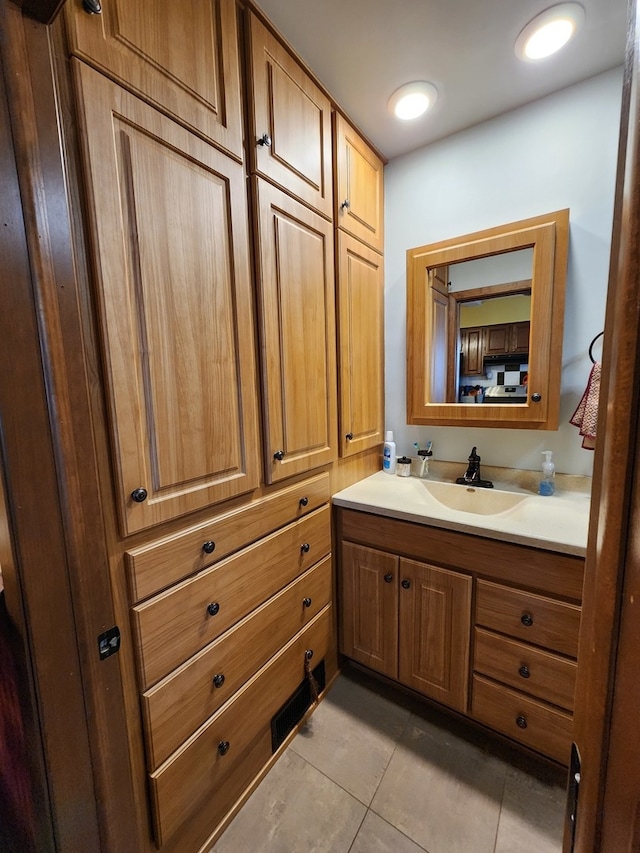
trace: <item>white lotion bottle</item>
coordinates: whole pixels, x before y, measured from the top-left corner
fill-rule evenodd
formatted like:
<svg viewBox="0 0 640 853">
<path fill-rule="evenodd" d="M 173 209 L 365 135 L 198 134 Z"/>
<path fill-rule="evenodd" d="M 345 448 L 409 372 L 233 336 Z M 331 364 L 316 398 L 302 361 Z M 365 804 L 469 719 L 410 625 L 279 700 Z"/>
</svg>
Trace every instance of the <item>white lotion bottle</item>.
<svg viewBox="0 0 640 853">
<path fill-rule="evenodd" d="M 550 496 L 554 494 L 555 490 L 555 466 L 552 460 L 552 451 L 547 450 L 541 452 L 545 459 L 542 466 L 542 478 L 539 485 L 539 494 L 543 496 Z"/>
<path fill-rule="evenodd" d="M 396 474 L 396 444 L 393 439 L 393 431 L 389 430 L 386 432 L 385 441 L 383 447 L 383 471 L 390 474 Z"/>
</svg>

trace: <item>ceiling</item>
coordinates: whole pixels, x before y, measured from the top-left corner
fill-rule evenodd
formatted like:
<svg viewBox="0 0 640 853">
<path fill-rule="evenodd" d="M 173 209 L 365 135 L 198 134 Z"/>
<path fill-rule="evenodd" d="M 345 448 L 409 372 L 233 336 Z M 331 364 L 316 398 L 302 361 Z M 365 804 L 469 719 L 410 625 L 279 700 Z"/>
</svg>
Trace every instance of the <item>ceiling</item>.
<svg viewBox="0 0 640 853">
<path fill-rule="evenodd" d="M 586 12 L 586 22 L 566 49 L 540 64 L 525 63 L 515 58 L 514 45 L 519 32 L 535 15 L 554 4 L 552 0 L 344 0 L 257 0 L 257 4 L 321 81 L 339 105 L 386 158 L 391 159 L 619 65 L 623 62 L 626 33 L 627 0 L 580 0 Z M 433 111 L 411 122 L 403 122 L 390 116 L 386 100 L 402 84 L 416 80 L 430 80 L 440 93 Z"/>
</svg>

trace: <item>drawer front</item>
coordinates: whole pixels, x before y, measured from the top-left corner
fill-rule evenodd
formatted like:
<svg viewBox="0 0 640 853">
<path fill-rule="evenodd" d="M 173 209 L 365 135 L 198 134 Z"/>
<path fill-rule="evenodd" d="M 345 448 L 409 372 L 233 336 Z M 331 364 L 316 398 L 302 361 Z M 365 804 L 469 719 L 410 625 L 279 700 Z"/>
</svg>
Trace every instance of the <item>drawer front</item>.
<svg viewBox="0 0 640 853">
<path fill-rule="evenodd" d="M 332 639 L 332 609 L 330 604 L 307 626 L 240 691 L 219 713 L 215 715 L 177 752 L 172 755 L 150 778 L 156 839 L 160 847 L 189 817 L 191 812 L 205 799 L 209 798 L 226 782 L 234 767 L 262 730 L 270 725 L 271 718 L 296 689 L 305 676 L 304 665 L 306 649 L 313 650 L 313 664 L 320 663 L 330 650 Z M 223 744 L 227 745 L 226 752 L 219 746 Z"/>
<path fill-rule="evenodd" d="M 577 666 L 575 662 L 534 647 L 476 628 L 475 633 L 474 658 L 474 670 L 542 700 L 572 711 L 573 707 Z"/>
<path fill-rule="evenodd" d="M 330 601 L 332 593 L 331 557 L 327 557 L 211 644 L 144 694 L 142 700 L 150 770 L 154 769 L 185 741 L 199 726 L 238 691 L 245 682 L 302 628 L 314 618 Z"/>
<path fill-rule="evenodd" d="M 266 535 L 316 509 L 329 501 L 330 491 L 328 474 L 321 474 L 224 514 L 148 544 L 127 551 L 125 557 L 132 601 L 137 602 L 164 589 L 186 577 L 202 570 Z"/>
<path fill-rule="evenodd" d="M 523 592 L 485 581 L 478 581 L 476 604 L 476 623 L 481 626 L 566 655 L 577 657 L 581 607 L 560 602 L 541 596 Z"/>
<path fill-rule="evenodd" d="M 472 716 L 480 722 L 565 765 L 568 765 L 572 735 L 572 717 L 568 714 L 553 708 L 508 688 L 491 683 L 478 676 L 474 676 L 473 683 Z"/>
<path fill-rule="evenodd" d="M 181 664 L 325 556 L 330 551 L 330 510 L 328 506 L 310 514 L 191 579 L 133 609 L 133 621 L 137 633 L 139 666 L 143 687 L 147 688 Z"/>
</svg>

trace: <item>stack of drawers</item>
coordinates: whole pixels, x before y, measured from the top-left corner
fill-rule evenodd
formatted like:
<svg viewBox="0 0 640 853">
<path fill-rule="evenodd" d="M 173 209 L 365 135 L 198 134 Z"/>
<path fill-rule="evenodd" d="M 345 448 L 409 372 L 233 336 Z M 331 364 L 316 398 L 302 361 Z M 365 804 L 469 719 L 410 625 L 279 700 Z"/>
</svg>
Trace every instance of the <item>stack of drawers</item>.
<svg viewBox="0 0 640 853">
<path fill-rule="evenodd" d="M 482 580 L 477 580 L 472 715 L 478 720 L 518 741 L 563 763 L 568 763 L 571 742 L 573 706 L 581 608 L 569 603 Z"/>
<path fill-rule="evenodd" d="M 220 821 L 271 755 L 271 719 L 304 679 L 306 653 L 311 649 L 315 666 L 330 651 L 332 631 L 329 479 L 323 474 L 166 538 L 127 552 L 131 593 L 136 603 L 132 609 L 156 843 L 161 847 L 202 804 Z"/>
</svg>

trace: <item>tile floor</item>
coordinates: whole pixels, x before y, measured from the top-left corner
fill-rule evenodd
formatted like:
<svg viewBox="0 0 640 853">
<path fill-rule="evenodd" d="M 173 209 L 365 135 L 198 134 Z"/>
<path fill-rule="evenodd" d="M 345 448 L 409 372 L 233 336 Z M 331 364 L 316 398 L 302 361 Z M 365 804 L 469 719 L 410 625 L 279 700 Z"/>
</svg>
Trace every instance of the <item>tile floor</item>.
<svg viewBox="0 0 640 853">
<path fill-rule="evenodd" d="M 565 797 L 563 772 L 518 754 L 488 737 L 376 682 L 357 670 L 347 669 L 336 681 L 326 697 L 212 849 L 211 853 L 472 853 L 560 853 Z"/>
</svg>

